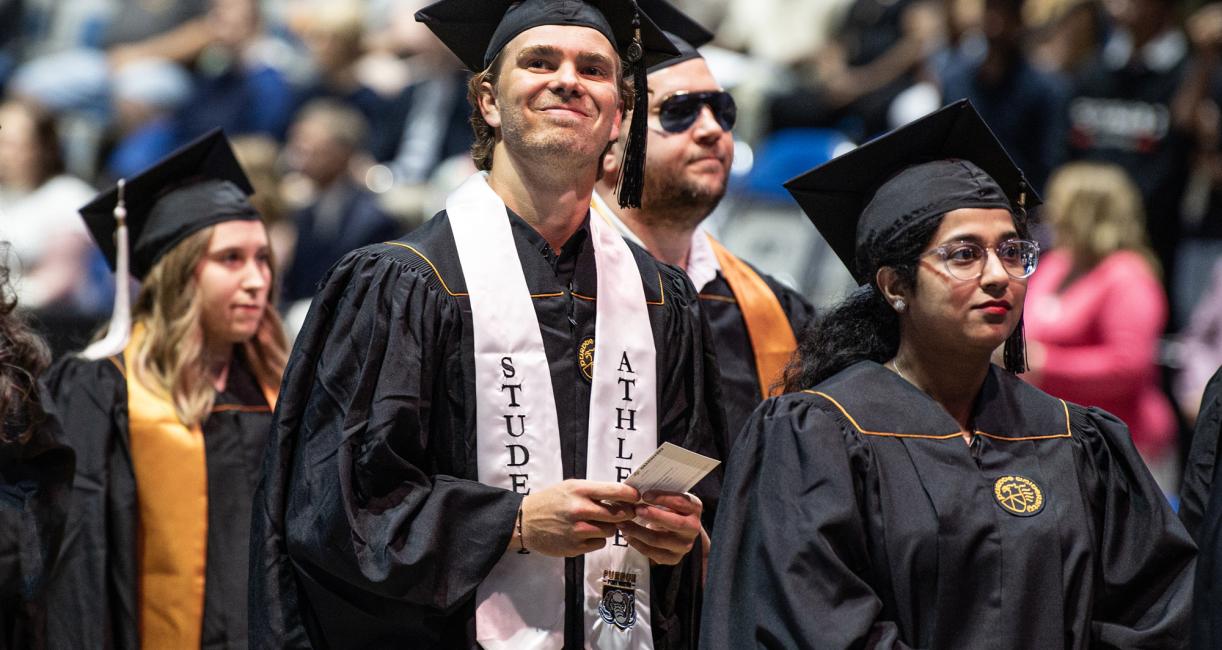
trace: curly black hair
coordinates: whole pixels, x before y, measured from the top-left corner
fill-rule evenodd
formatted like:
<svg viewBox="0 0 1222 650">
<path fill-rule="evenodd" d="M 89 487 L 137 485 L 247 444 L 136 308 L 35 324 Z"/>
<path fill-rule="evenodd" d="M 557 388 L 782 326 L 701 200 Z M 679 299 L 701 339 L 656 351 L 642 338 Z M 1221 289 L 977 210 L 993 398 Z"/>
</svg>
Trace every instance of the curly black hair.
<svg viewBox="0 0 1222 650">
<path fill-rule="evenodd" d="M 44 340 L 29 325 L 17 309 L 17 300 L 12 290 L 8 268 L 0 264 L 0 412 L 3 418 L 3 429 L 0 433 L 0 442 L 25 442 L 47 416 L 38 387 L 38 378 L 50 363 L 50 352 Z"/>
</svg>

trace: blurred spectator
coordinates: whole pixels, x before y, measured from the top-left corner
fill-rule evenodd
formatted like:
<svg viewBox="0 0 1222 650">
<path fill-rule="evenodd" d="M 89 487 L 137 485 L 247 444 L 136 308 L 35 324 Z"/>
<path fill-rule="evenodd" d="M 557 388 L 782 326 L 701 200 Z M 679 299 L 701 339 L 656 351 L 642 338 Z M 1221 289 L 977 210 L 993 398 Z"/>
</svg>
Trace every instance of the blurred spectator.
<svg viewBox="0 0 1222 650">
<path fill-rule="evenodd" d="M 243 134 L 265 134 L 281 140 L 293 115 L 294 90 L 283 67 L 286 45 L 267 32 L 256 0 L 211 0 L 207 20 L 214 37 L 195 54 L 195 86 L 191 101 L 178 115 L 179 145 L 217 127 L 223 128 L 230 137 Z"/>
<path fill-rule="evenodd" d="M 354 159 L 365 140 L 367 126 L 358 110 L 331 99 L 318 99 L 304 106 L 291 129 L 286 154 L 289 167 L 305 178 L 309 195 L 303 207 L 295 212 L 292 217 L 297 233 L 295 248 L 284 283 L 282 296 L 286 304 L 311 298 L 318 282 L 329 267 L 347 252 L 368 244 L 394 239 L 403 234 L 400 225 L 380 209 L 376 195 L 354 182 L 352 170 Z"/>
<path fill-rule="evenodd" d="M 1222 256 L 1222 107 L 1222 3 L 1215 2 L 1204 6 L 1188 18 L 1186 29 L 1194 48 L 1194 60 L 1182 95 L 1179 109 L 1194 128 L 1196 137 L 1196 168 L 1185 204 L 1183 236 L 1177 250 L 1177 280 L 1171 289 L 1176 321 L 1185 324 L 1191 316 L 1198 332 L 1200 316 L 1191 313 L 1203 298 L 1207 284 L 1201 280 L 1213 274 L 1215 262 Z M 1198 309 L 1209 310 L 1209 305 L 1200 305 Z"/>
<path fill-rule="evenodd" d="M 303 105 L 314 99 L 329 98 L 339 100 L 359 110 L 369 125 L 366 142 L 361 143 L 363 148 L 380 160 L 389 159 L 398 144 L 400 121 L 396 121 L 389 111 L 389 101 L 372 88 L 364 84 L 357 73 L 357 64 L 364 52 L 364 6 L 356 0 L 306 0 L 297 7 L 297 14 L 292 21 L 305 44 L 315 69 L 315 78 L 301 93 L 298 105 Z"/>
<path fill-rule="evenodd" d="M 1030 48 L 1032 63 L 1041 70 L 1071 78 L 1079 76 L 1100 51 L 1110 28 L 1110 20 L 1100 0 L 1028 0 L 1023 7 L 1024 21 L 1033 30 Z"/>
<path fill-rule="evenodd" d="M 839 129 L 852 140 L 860 142 L 889 128 L 893 101 L 917 81 L 917 72 L 927 57 L 941 45 L 945 24 L 943 8 L 928 0 L 855 0 L 832 42 L 818 51 L 803 71 L 805 78 L 802 86 L 773 98 L 770 112 L 772 130 L 793 127 L 830 127 Z M 936 98 L 930 108 L 937 108 Z"/>
<path fill-rule="evenodd" d="M 1175 270 L 1175 254 L 1180 234 L 1180 207 L 1191 162 L 1191 126 L 1183 113 L 1173 110 L 1189 63 L 1188 41 L 1177 24 L 1175 0 L 1127 0 L 1106 4 L 1116 25 L 1101 52 L 1078 78 L 1069 109 L 1071 158 L 1105 161 L 1121 165 L 1138 185 L 1143 201 L 1150 242 L 1162 266 L 1166 285 L 1170 286 Z"/>
<path fill-rule="evenodd" d="M 1205 387 L 1211 376 L 1222 364 L 1222 259 L 1217 259 L 1211 273 L 1211 281 L 1198 302 L 1189 322 L 1179 337 L 1176 356 L 1179 367 L 1174 383 L 1176 401 L 1187 422 L 1194 424 Z"/>
<path fill-rule="evenodd" d="M 1106 409 L 1128 425 L 1138 449 L 1165 491 L 1177 487 L 1175 442 L 1176 424 L 1169 400 L 1159 387 L 1158 345 L 1168 314 L 1167 298 L 1158 280 L 1157 263 L 1145 237 L 1140 194 L 1120 166 L 1097 163 L 1072 163 L 1059 169 L 1049 182 L 1045 212 L 1053 230 L 1056 248 L 1045 254 L 1029 284 L 1025 316 L 1030 373 L 1027 380 L 1061 399 Z"/>
<path fill-rule="evenodd" d="M 985 0 L 978 34 L 970 34 L 944 58 L 940 73 L 943 99 L 946 103 L 963 98 L 970 100 L 1004 145 L 1016 164 L 1024 170 L 1037 191 L 1041 191 L 1051 170 L 1062 161 L 1067 127 L 1064 112 L 1068 89 L 1052 77 L 1033 68 L 1024 51 L 1023 0 Z"/>
<path fill-rule="evenodd" d="M 282 278 L 287 271 L 286 262 L 291 259 L 296 233 L 281 194 L 282 175 L 280 169 L 281 148 L 273 138 L 261 135 L 249 135 L 232 138 L 230 143 L 236 157 L 254 188 L 254 194 L 248 198 L 250 203 L 261 215 L 268 234 L 269 243 L 272 253 L 272 266 L 275 277 Z"/>
<path fill-rule="evenodd" d="M 466 99 L 467 87 L 467 73 L 457 58 L 424 25 L 412 19 L 398 28 L 395 47 L 404 58 L 408 82 L 390 107 L 399 128 L 390 159 L 373 152 L 379 160 L 388 160 L 396 182 L 401 185 L 419 185 L 428 181 L 442 161 L 455 156 L 468 156 L 473 139 L 473 133 L 469 122 L 471 109 Z M 421 8 L 427 3 L 421 0 L 410 0 L 400 5 L 405 9 Z M 411 18 L 411 14 L 406 11 L 399 14 L 403 19 Z"/>
<path fill-rule="evenodd" d="M 0 105 L 0 239 L 9 242 L 7 266 L 13 270 L 20 302 L 24 309 L 62 312 L 68 315 L 86 317 L 104 314 L 108 306 L 105 293 L 90 278 L 90 268 L 96 255 L 77 209 L 93 196 L 95 190 L 82 180 L 65 173 L 55 121 L 49 113 L 23 101 L 9 100 Z"/>
<path fill-rule="evenodd" d="M 187 102 L 192 92 L 192 82 L 189 73 L 179 64 L 163 59 L 143 59 L 126 64 L 114 73 L 112 86 L 117 142 L 105 165 L 105 172 L 109 178 L 117 179 L 131 176 L 146 168 L 172 151 L 180 144 L 174 117 L 177 110 Z"/>
</svg>

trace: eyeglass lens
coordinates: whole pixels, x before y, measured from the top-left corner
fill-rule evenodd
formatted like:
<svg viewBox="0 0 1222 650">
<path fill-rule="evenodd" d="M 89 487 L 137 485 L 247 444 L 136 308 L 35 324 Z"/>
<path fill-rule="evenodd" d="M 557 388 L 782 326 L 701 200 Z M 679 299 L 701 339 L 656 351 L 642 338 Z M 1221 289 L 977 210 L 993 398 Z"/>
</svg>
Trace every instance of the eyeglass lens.
<svg viewBox="0 0 1222 650">
<path fill-rule="evenodd" d="M 664 130 L 673 133 L 680 133 L 685 131 L 695 123 L 704 105 L 708 105 L 722 130 L 730 131 L 735 123 L 737 112 L 736 105 L 731 95 L 723 91 L 709 91 L 707 92 L 685 93 L 677 94 L 663 101 L 659 110 L 660 123 Z"/>
<path fill-rule="evenodd" d="M 953 276 L 962 280 L 971 280 L 979 277 L 983 272 L 987 258 L 987 249 L 976 244 L 964 242 L 945 247 L 944 258 L 948 272 Z M 1020 279 L 1028 277 L 1035 271 L 1038 262 L 1039 248 L 1035 242 L 1020 240 L 1011 240 L 999 244 L 994 249 L 1005 271 L 1012 277 Z"/>
</svg>

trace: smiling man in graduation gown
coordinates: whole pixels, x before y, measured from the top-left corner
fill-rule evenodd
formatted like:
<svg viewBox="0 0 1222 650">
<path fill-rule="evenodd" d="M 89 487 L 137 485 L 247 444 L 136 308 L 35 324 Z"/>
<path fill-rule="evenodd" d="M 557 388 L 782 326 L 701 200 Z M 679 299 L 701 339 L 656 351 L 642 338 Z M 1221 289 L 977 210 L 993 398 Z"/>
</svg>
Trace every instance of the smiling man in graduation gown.
<svg viewBox="0 0 1222 650">
<path fill-rule="evenodd" d="M 613 196 L 622 164 L 618 143 L 604 159 L 604 175 L 598 184 L 594 207 L 608 216 L 628 239 L 648 249 L 656 258 L 684 269 L 696 288 L 708 319 L 718 359 L 720 386 L 730 440 L 724 446 L 731 449 L 733 438 L 759 402 L 771 394 L 796 346 L 796 336 L 813 317 L 813 308 L 801 295 L 736 257 L 699 226 L 725 195 L 733 156 L 732 128 L 736 118 L 734 98 L 717 83 L 697 48 L 713 39 L 712 34 L 663 0 L 642 0 L 641 4 L 681 54 L 648 68 L 649 90 L 648 114 L 631 119 L 647 120 L 648 143 L 645 181 L 640 208 L 618 208 Z"/>
<path fill-rule="evenodd" d="M 520 648 L 598 647 L 681 648 L 695 645 L 701 565 L 700 516 L 712 513 L 720 481 L 716 474 L 695 488 L 696 496 L 640 494 L 620 482 L 663 441 L 716 457 L 723 434 L 698 301 L 687 277 L 627 242 L 588 209 L 602 154 L 618 133 L 623 110 L 621 54 L 633 71 L 674 52 L 659 30 L 627 0 L 527 0 L 522 3 L 445 0 L 417 14 L 473 71 L 477 173 L 447 199 L 446 210 L 406 238 L 353 252 L 328 271 L 290 359 L 254 523 L 251 616 L 254 646 Z M 624 183 L 628 199 L 639 189 L 639 162 Z"/>
</svg>

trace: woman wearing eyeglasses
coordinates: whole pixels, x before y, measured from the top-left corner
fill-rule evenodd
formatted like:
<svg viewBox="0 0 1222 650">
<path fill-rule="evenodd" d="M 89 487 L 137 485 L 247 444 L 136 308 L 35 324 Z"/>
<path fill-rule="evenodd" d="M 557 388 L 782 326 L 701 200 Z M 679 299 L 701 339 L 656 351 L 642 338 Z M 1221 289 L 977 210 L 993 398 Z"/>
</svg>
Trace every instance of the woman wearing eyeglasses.
<svg viewBox="0 0 1222 650">
<path fill-rule="evenodd" d="M 1142 463 L 1123 423 L 1104 412 L 1055 399 L 1015 377 L 1024 365 L 1022 321 L 1027 282 L 1037 265 L 1039 248 L 1027 238 L 1026 209 L 1039 201 L 970 104 L 958 102 L 822 166 L 787 185 L 863 286 L 831 311 L 806 335 L 786 375 L 786 395 L 761 404 L 745 428 L 730 459 L 713 536 L 703 616 L 703 645 L 715 648 L 770 647 L 1001 648 L 1182 647 L 1186 641 L 1195 548 Z M 989 362 L 997 347 L 1004 347 L 1004 369 Z"/>
</svg>

